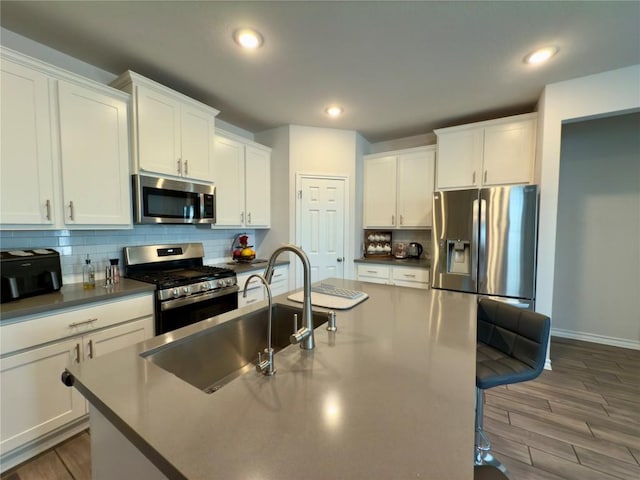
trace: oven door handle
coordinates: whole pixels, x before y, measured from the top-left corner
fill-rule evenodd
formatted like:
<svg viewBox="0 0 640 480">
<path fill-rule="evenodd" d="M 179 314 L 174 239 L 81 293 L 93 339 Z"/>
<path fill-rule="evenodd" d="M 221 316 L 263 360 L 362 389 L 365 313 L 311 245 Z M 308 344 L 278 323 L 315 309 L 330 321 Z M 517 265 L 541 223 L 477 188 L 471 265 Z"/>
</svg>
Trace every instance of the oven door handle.
<svg viewBox="0 0 640 480">
<path fill-rule="evenodd" d="M 160 310 L 164 311 L 212 299 L 232 294 L 236 295 L 239 291 L 239 287 L 235 284 L 234 286 L 225 287 L 225 288 L 184 297 L 163 301 L 160 305 Z"/>
</svg>

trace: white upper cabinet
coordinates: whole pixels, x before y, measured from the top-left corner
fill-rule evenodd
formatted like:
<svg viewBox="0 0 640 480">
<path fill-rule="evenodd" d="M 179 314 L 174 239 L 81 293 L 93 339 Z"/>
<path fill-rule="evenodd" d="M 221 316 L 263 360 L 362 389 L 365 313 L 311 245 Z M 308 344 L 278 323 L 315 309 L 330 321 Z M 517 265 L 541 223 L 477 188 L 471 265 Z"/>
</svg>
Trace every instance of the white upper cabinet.
<svg viewBox="0 0 640 480">
<path fill-rule="evenodd" d="M 1 114 L 0 133 L 0 223 L 9 224 L 53 225 L 55 221 L 54 214 L 53 155 L 51 141 L 51 123 L 49 103 L 49 77 L 45 74 L 10 61 L 3 57 L 0 66 Z"/>
<path fill-rule="evenodd" d="M 429 228 L 432 224 L 432 198 L 434 183 L 435 147 L 428 146 L 364 156 L 364 228 Z"/>
<path fill-rule="evenodd" d="M 89 225 L 127 225 L 131 223 L 131 206 L 129 182 L 129 166 L 127 110 L 126 103 L 99 92 L 94 91 L 63 81 L 58 81 L 61 167 L 64 207 L 64 223 L 68 225 L 74 224 Z"/>
<path fill-rule="evenodd" d="M 4 48 L 2 52 L 2 122 L 1 133 L 2 155 L 0 222 L 4 228 L 22 229 L 63 228 L 126 228 L 132 225 L 130 190 L 128 120 L 128 95 Z"/>
<path fill-rule="evenodd" d="M 216 135 L 215 140 L 214 171 L 216 191 L 216 223 L 213 227 L 236 227 L 269 228 L 270 222 L 270 149 L 266 147 L 230 134 Z"/>
<path fill-rule="evenodd" d="M 215 118 L 219 111 L 168 88 L 133 72 L 127 71 L 111 84 L 116 87 L 131 93 L 133 106 L 132 139 L 133 171 L 158 174 L 204 182 L 214 182 L 213 161 Z"/>
<path fill-rule="evenodd" d="M 454 189 L 513 184 L 524 184 L 532 182 L 535 157 L 536 114 L 533 113 L 484 122 L 441 129 L 435 131 L 438 138 L 437 178 L 436 185 L 438 189 Z"/>
</svg>

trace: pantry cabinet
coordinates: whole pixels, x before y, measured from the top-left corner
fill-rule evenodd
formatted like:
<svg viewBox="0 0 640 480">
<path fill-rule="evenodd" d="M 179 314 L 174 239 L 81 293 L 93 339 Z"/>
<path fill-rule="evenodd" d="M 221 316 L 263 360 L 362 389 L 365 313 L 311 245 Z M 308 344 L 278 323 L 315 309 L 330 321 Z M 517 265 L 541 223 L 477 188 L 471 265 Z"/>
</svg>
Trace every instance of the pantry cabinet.
<svg viewBox="0 0 640 480">
<path fill-rule="evenodd" d="M 214 181 L 213 160 L 213 141 L 215 130 L 215 118 L 219 111 L 131 71 L 127 71 L 111 84 L 115 87 L 132 94 L 132 168 L 135 173 L 152 173 L 204 182 Z"/>
<path fill-rule="evenodd" d="M 364 228 L 429 228 L 432 224 L 432 197 L 434 185 L 435 147 L 429 146 L 364 156 Z"/>
<path fill-rule="evenodd" d="M 526 184 L 532 182 L 535 156 L 535 140 L 537 115 L 533 113 L 484 122 L 435 130 L 438 140 L 438 152 L 436 182 L 437 189 L 455 189 L 514 184 Z"/>
<path fill-rule="evenodd" d="M 216 223 L 212 228 L 230 228 L 235 227 L 268 228 L 270 224 L 270 162 L 271 149 L 240 137 L 229 134 L 215 136 L 215 149 L 214 166 L 216 174 Z"/>
<path fill-rule="evenodd" d="M 1 165 L 0 222 L 4 228 L 20 229 L 131 228 L 128 125 L 128 95 L 6 49 L 2 47 L 1 58 L 2 123 L 0 127 Z"/>
<path fill-rule="evenodd" d="M 88 413 L 86 401 L 75 388 L 69 388 L 60 383 L 61 373 L 70 365 L 89 361 L 94 358 L 153 337 L 153 294 L 145 295 L 94 304 L 89 306 L 59 310 L 49 315 L 35 315 L 1 326 L 2 361 L 0 368 L 0 405 L 2 421 L 0 428 L 0 447 L 3 467 L 17 463 L 39 452 L 44 444 L 43 438 L 54 444 L 50 439 L 69 435 L 77 430 L 69 430 Z M 86 421 L 79 426 L 86 429 Z"/>
</svg>

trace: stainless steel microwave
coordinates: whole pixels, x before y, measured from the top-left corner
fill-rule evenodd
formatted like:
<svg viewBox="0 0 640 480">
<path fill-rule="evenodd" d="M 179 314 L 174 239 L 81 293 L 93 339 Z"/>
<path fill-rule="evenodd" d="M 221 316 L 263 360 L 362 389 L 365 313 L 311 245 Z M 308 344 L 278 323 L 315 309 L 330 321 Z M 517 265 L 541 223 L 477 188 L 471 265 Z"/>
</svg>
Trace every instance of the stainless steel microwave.
<svg viewBox="0 0 640 480">
<path fill-rule="evenodd" d="M 156 223 L 171 224 L 215 224 L 215 186 L 199 184 L 182 181 L 144 175 L 132 175 L 134 206 L 134 222 L 138 224 L 152 224 Z"/>
</svg>

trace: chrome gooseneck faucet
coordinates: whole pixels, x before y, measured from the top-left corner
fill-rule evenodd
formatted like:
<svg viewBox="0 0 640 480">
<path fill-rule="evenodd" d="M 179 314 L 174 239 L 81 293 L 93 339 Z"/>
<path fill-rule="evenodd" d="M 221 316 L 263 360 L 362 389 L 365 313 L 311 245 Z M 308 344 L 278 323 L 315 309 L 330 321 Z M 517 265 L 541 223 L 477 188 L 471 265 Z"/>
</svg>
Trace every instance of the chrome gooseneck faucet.
<svg viewBox="0 0 640 480">
<path fill-rule="evenodd" d="M 280 247 L 272 253 L 265 271 L 265 277 L 270 283 L 276 259 L 281 253 L 288 251 L 293 253 L 300 258 L 303 265 L 303 276 L 304 280 L 303 287 L 303 300 L 302 327 L 290 336 L 290 340 L 292 344 L 299 343 L 301 348 L 307 350 L 311 350 L 315 348 L 311 304 L 311 271 L 309 259 L 304 251 L 295 245 L 288 244 Z"/>
<path fill-rule="evenodd" d="M 272 347 L 272 293 L 268 282 L 261 274 L 251 274 L 246 281 L 243 292 L 243 297 L 246 298 L 247 293 L 247 289 L 252 278 L 258 278 L 266 288 L 268 300 L 268 320 L 267 343 L 267 347 L 265 350 L 267 358 L 263 360 L 262 352 L 258 352 L 258 362 L 256 366 L 257 371 L 265 375 L 271 376 L 276 373 L 274 362 L 274 351 Z"/>
</svg>

